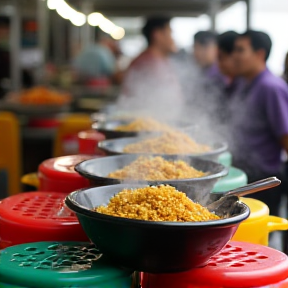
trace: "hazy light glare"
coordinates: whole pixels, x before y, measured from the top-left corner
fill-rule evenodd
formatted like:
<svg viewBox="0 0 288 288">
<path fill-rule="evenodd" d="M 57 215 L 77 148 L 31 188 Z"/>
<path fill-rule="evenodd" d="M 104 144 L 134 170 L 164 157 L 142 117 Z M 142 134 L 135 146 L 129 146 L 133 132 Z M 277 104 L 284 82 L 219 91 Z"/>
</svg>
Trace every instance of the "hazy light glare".
<svg viewBox="0 0 288 288">
<path fill-rule="evenodd" d="M 113 39 L 118 40 L 122 39 L 125 35 L 125 30 L 121 27 L 117 27 L 112 31 L 111 36 Z"/>
<path fill-rule="evenodd" d="M 111 34 L 115 28 L 116 27 L 115 24 L 106 18 L 104 16 L 104 18 L 99 25 L 99 26 L 101 29 L 103 31 L 108 34 Z"/>
<path fill-rule="evenodd" d="M 52 10 L 56 9 L 57 13 L 63 18 L 72 21 L 70 22 L 76 26 L 83 26 L 86 22 L 86 15 L 77 11 L 71 7 L 63 0 L 48 0 L 47 3 L 47 7 Z"/>
<path fill-rule="evenodd" d="M 93 13 L 91 14 L 87 17 L 89 25 L 94 26 L 99 26 L 104 19 L 105 19 L 103 15 L 100 13 Z"/>
<path fill-rule="evenodd" d="M 57 8 L 58 0 L 48 0 L 47 3 L 47 7 L 52 10 L 56 9 Z"/>
<path fill-rule="evenodd" d="M 47 0 L 47 7 L 52 10 L 56 9 L 57 13 L 63 18 L 71 21 L 72 24 L 76 26 L 83 26 L 88 20 L 88 24 L 92 26 L 99 26 L 101 30 L 108 34 L 110 34 L 115 40 L 119 40 L 123 38 L 125 34 L 125 30 L 123 28 L 116 26 L 113 22 L 106 18 L 100 13 L 95 12 L 87 16 L 82 13 L 77 11 L 67 4 L 66 0 Z"/>
<path fill-rule="evenodd" d="M 76 26 L 83 26 L 86 22 L 86 16 L 83 14 L 78 12 L 77 15 L 76 15 L 70 19 L 71 23 L 75 25 Z"/>
<path fill-rule="evenodd" d="M 65 1 L 61 1 L 57 0 L 59 1 L 59 5 L 58 3 L 56 10 L 59 15 L 65 19 L 70 19 L 73 15 L 73 9 L 71 8 L 70 7 Z"/>
</svg>

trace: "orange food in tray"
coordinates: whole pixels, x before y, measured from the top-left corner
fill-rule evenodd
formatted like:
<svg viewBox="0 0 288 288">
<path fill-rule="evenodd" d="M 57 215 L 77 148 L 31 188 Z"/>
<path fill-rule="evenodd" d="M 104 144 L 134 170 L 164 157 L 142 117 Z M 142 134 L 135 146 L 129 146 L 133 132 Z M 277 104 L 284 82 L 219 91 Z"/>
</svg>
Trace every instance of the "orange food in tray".
<svg viewBox="0 0 288 288">
<path fill-rule="evenodd" d="M 21 104 L 28 105 L 62 105 L 67 104 L 71 101 L 71 97 L 69 94 L 58 92 L 54 90 L 51 90 L 45 87 L 38 86 L 24 91 L 20 93 L 19 97 L 19 101 Z"/>
</svg>

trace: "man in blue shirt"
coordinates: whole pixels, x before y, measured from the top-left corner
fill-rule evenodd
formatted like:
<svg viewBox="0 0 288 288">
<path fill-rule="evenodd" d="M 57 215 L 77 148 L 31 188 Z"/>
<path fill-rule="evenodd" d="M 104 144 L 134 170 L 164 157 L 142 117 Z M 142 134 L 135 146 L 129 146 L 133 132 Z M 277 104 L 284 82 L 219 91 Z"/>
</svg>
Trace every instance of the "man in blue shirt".
<svg viewBox="0 0 288 288">
<path fill-rule="evenodd" d="M 114 75 L 116 67 L 116 61 L 115 57 L 109 47 L 110 42 L 113 41 L 108 34 L 100 33 L 96 37 L 99 39 L 96 43 L 91 44 L 83 49 L 74 61 L 73 65 L 80 78 L 110 78 Z"/>
</svg>

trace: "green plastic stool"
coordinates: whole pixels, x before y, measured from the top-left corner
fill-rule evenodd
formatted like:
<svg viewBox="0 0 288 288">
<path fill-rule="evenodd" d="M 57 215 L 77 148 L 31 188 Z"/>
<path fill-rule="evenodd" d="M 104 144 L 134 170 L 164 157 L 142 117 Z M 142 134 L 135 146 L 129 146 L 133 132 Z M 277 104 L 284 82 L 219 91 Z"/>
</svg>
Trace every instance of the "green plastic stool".
<svg viewBox="0 0 288 288">
<path fill-rule="evenodd" d="M 101 255 L 94 245 L 89 243 L 71 242 L 38 242 L 13 246 L 5 249 L 0 252 L 0 288 L 60 288 L 64 287 L 77 288 L 132 288 L 132 272 L 111 266 L 104 256 Z"/>
<path fill-rule="evenodd" d="M 221 154 L 218 158 L 218 162 L 223 165 L 227 167 L 230 167 L 232 164 L 232 154 L 229 152 L 225 152 Z"/>
<path fill-rule="evenodd" d="M 232 167 L 231 168 L 230 166 L 228 175 L 224 177 L 215 183 L 212 193 L 213 192 L 223 192 L 227 191 L 246 185 L 248 181 L 247 176 L 242 170 Z"/>
</svg>

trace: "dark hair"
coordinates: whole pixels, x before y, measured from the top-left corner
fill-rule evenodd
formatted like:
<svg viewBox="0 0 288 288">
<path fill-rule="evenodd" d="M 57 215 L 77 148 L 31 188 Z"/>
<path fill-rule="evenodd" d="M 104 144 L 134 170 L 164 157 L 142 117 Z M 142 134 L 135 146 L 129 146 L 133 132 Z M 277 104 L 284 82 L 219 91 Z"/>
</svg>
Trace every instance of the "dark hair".
<svg viewBox="0 0 288 288">
<path fill-rule="evenodd" d="M 265 60 L 267 60 L 270 54 L 272 46 L 272 42 L 271 39 L 268 34 L 265 33 L 260 31 L 249 30 L 239 36 L 242 37 L 249 38 L 251 42 L 251 45 L 254 51 L 263 50 L 265 51 Z"/>
<path fill-rule="evenodd" d="M 162 29 L 167 25 L 170 23 L 171 18 L 167 17 L 163 17 L 159 16 L 161 17 L 154 17 L 148 18 L 145 25 L 142 29 L 142 34 L 144 35 L 148 42 L 148 44 L 151 44 L 152 38 L 152 34 L 155 30 Z"/>
<path fill-rule="evenodd" d="M 199 43 L 201 45 L 206 46 L 210 44 L 218 42 L 217 41 L 217 34 L 212 31 L 198 31 L 194 36 L 194 43 Z"/>
<path fill-rule="evenodd" d="M 218 49 L 228 54 L 230 54 L 233 52 L 236 39 L 239 37 L 239 34 L 234 31 L 228 31 L 224 33 L 219 35 L 217 39 Z"/>
</svg>

